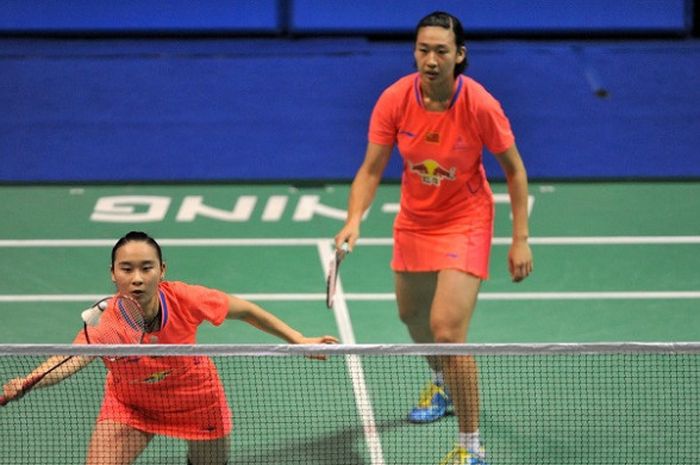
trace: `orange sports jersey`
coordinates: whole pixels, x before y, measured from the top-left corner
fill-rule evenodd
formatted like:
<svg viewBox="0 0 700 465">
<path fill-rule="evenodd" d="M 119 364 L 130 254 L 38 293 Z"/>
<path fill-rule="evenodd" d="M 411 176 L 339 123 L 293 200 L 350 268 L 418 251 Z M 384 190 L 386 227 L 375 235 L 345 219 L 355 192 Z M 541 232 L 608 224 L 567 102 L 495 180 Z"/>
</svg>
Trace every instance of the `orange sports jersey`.
<svg viewBox="0 0 700 465">
<path fill-rule="evenodd" d="M 462 75 L 456 79 L 454 93 L 448 109 L 443 112 L 430 112 L 424 107 L 419 74 L 414 73 L 400 79 L 385 90 L 375 105 L 370 122 L 369 141 L 381 145 L 397 145 L 404 162 L 402 181 L 401 208 L 395 224 L 397 229 L 420 230 L 439 228 L 445 230 L 460 229 L 471 221 L 491 215 L 493 199 L 482 163 L 482 154 L 484 145 L 493 153 L 503 152 L 515 143 L 509 122 L 498 101 L 473 79 Z"/>
<path fill-rule="evenodd" d="M 166 356 L 154 357 L 137 356 L 112 359 L 103 356 L 103 361 L 108 370 L 105 389 L 105 396 L 98 421 L 108 420 L 126 424 L 143 431 L 191 440 L 215 439 L 229 434 L 231 427 L 231 415 L 217 370 L 212 360 L 204 356 L 170 357 Z M 158 291 L 161 308 L 161 325 L 158 331 L 146 334 L 142 343 L 179 344 L 195 344 L 197 327 L 206 320 L 218 326 L 225 320 L 228 310 L 228 297 L 224 292 L 180 282 L 161 282 Z M 105 312 L 118 312 L 113 299 Z M 76 343 L 85 343 L 85 337 L 80 333 L 76 339 Z"/>
</svg>

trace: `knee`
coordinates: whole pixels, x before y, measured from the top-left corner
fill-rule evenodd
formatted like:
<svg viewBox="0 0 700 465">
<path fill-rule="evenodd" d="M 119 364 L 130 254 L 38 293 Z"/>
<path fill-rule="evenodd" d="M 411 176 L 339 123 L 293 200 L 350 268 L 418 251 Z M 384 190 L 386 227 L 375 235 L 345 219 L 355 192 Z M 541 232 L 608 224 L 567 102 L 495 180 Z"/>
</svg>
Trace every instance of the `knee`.
<svg viewBox="0 0 700 465">
<path fill-rule="evenodd" d="M 464 343 L 464 338 L 460 336 L 460 335 L 453 331 L 439 331 L 437 332 L 433 331 L 435 343 L 449 344 L 453 344 Z"/>
<path fill-rule="evenodd" d="M 456 325 L 445 322 L 431 322 L 431 329 L 435 343 L 443 343 L 447 344 L 452 343 L 464 343 L 466 336 L 461 328 Z"/>
</svg>

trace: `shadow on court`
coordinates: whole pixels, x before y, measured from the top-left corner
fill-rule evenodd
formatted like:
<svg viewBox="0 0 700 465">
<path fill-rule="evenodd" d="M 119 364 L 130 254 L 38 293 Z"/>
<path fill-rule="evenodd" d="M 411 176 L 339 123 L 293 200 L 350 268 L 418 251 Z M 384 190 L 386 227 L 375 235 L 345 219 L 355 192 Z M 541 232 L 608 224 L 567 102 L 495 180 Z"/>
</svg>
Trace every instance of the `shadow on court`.
<svg viewBox="0 0 700 465">
<path fill-rule="evenodd" d="M 235 448 L 235 430 L 232 458 L 229 465 L 298 465 L 302 464 L 315 465 L 366 465 L 371 463 L 363 429 L 360 425 L 342 430 L 312 440 L 289 443 L 284 447 L 274 448 L 253 453 L 237 454 Z M 395 419 L 377 423 L 377 429 L 380 434 L 398 430 L 411 425 L 403 419 Z M 407 462 L 405 457 L 388 457 L 384 454 L 386 463 L 407 464 L 412 463 L 421 464 L 424 462 Z"/>
</svg>

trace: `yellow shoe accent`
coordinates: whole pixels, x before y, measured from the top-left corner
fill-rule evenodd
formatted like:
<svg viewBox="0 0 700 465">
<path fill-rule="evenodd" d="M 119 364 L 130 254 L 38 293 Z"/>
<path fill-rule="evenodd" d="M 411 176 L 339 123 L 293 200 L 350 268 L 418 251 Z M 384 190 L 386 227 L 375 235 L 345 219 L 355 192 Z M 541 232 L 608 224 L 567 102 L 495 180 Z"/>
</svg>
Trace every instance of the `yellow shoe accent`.
<svg viewBox="0 0 700 465">
<path fill-rule="evenodd" d="M 419 396 L 419 400 L 417 406 L 421 408 L 427 408 L 432 406 L 433 397 L 437 394 L 443 397 L 447 397 L 447 396 L 443 388 L 434 383 L 431 382 L 423 388 Z"/>
<path fill-rule="evenodd" d="M 438 420 L 448 414 L 452 406 L 451 401 L 444 387 L 431 382 L 426 385 L 421 392 L 419 398 L 417 405 L 409 412 L 408 420 L 413 423 L 428 423 Z"/>
<path fill-rule="evenodd" d="M 440 463 L 440 465 L 487 465 L 483 457 L 483 451 L 479 454 L 474 453 L 461 446 L 458 444 L 446 455 Z"/>
</svg>

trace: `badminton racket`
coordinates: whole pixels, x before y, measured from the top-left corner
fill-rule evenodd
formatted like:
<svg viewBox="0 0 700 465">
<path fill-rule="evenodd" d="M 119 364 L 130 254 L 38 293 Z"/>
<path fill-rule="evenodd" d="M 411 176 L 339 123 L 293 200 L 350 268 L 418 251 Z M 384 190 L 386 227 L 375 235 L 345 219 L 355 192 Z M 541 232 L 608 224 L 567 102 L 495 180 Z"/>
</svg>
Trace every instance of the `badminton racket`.
<svg viewBox="0 0 700 465">
<path fill-rule="evenodd" d="M 109 310 L 109 302 L 111 298 L 102 299 L 81 313 L 81 317 L 83 321 L 83 331 L 85 339 L 88 344 L 137 344 L 141 342 L 145 333 L 145 323 L 143 311 L 136 300 L 126 295 L 117 295 L 115 299 L 114 307 Z M 47 376 L 76 357 L 68 355 L 38 374 L 32 376 L 23 382 L 16 395 L 11 398 L 0 396 L 0 406 L 4 406 L 9 402 L 20 398 L 25 395 Z"/>
<path fill-rule="evenodd" d="M 348 244 L 344 242 L 340 249 L 336 249 L 334 255 L 329 264 L 326 285 L 326 304 L 329 309 L 333 308 L 337 287 L 337 282 L 339 274 L 340 266 L 342 262 L 348 253 Z"/>
</svg>

